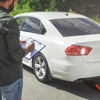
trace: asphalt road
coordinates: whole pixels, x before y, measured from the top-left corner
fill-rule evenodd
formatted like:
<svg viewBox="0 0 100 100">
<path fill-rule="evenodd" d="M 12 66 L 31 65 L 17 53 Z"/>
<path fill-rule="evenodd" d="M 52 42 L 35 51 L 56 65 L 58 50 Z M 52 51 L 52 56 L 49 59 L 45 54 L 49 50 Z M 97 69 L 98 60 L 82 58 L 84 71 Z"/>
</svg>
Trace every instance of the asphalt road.
<svg viewBox="0 0 100 100">
<path fill-rule="evenodd" d="M 94 81 L 92 82 L 88 81 L 88 82 L 79 83 L 75 82 L 68 82 L 60 80 L 55 79 L 53 82 L 47 83 L 46 84 L 44 83 L 39 82 L 35 77 L 33 73 L 33 70 L 30 68 L 26 66 L 25 65 L 23 69 L 24 71 L 24 78 L 23 95 L 23 100 L 100 100 L 100 91 L 95 88 L 94 85 Z"/>
</svg>

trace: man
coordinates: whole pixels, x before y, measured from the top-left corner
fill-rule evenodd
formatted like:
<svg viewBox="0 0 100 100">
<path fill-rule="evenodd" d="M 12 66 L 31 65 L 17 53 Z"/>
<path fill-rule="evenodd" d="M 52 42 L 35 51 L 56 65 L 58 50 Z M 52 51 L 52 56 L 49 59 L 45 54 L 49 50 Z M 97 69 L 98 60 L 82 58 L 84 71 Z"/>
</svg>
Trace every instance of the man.
<svg viewBox="0 0 100 100">
<path fill-rule="evenodd" d="M 21 99 L 21 95 L 23 83 L 22 62 L 22 58 L 30 52 L 32 52 L 33 51 L 35 47 L 34 43 L 28 43 L 24 49 L 22 47 L 21 49 L 19 38 L 20 34 L 18 26 L 16 20 L 8 14 L 10 10 L 11 12 L 15 6 L 16 5 L 18 0 L 0 0 L 0 95 L 0 100 L 19 100 Z M 21 41 L 21 43 L 24 42 L 26 41 Z"/>
</svg>

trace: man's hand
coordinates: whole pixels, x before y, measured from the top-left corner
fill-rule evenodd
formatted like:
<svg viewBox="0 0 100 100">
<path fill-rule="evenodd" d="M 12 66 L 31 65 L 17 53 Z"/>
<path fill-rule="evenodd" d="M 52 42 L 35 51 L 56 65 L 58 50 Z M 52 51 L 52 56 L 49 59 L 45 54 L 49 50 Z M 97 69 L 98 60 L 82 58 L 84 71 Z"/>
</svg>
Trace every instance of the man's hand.
<svg viewBox="0 0 100 100">
<path fill-rule="evenodd" d="M 25 52 L 25 56 L 30 52 L 32 52 L 35 48 L 35 44 L 33 43 L 27 43 L 26 47 L 24 48 Z"/>
</svg>

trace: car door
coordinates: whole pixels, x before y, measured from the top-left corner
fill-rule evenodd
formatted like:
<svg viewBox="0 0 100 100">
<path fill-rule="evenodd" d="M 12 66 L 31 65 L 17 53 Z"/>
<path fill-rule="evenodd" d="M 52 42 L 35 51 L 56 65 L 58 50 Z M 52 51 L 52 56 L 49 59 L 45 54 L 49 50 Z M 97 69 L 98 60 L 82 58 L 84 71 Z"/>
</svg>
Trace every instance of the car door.
<svg viewBox="0 0 100 100">
<path fill-rule="evenodd" d="M 20 33 L 20 40 L 23 41 L 21 40 L 26 40 L 30 37 L 41 42 L 43 42 L 40 40 L 44 38 L 43 37 L 46 32 L 46 30 L 44 26 L 40 20 L 34 17 L 19 17 L 21 18 L 17 18 L 17 21 L 19 25 Z M 26 62 L 28 64 L 29 61 L 28 60 L 24 58 L 23 60 L 25 64 Z"/>
</svg>

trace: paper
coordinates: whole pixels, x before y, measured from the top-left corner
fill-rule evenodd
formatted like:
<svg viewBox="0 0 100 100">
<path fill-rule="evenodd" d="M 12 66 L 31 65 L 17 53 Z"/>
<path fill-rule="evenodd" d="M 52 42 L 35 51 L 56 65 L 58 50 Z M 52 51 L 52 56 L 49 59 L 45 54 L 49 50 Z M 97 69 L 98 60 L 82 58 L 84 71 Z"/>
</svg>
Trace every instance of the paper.
<svg viewBox="0 0 100 100">
<path fill-rule="evenodd" d="M 35 43 L 35 50 L 33 50 L 33 51 L 28 53 L 25 57 L 26 59 L 30 60 L 32 58 L 45 47 L 47 46 L 37 41 L 30 37 L 30 38 L 27 39 L 26 42 L 21 44 L 21 47 L 24 48 L 25 48 L 25 47 L 27 43 L 31 43 L 31 42 Z"/>
</svg>

